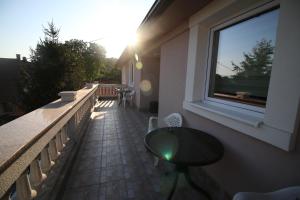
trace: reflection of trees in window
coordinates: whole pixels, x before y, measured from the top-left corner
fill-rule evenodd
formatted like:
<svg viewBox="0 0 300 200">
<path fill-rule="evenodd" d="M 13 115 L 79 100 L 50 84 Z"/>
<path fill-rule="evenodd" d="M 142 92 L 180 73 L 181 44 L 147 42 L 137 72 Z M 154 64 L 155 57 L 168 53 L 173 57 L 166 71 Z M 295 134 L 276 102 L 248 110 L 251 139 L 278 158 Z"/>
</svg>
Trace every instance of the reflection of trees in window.
<svg viewBox="0 0 300 200">
<path fill-rule="evenodd" d="M 266 78 L 269 78 L 270 76 L 271 71 L 274 48 L 271 43 L 271 40 L 267 41 L 266 39 L 262 39 L 261 41 L 257 43 L 250 53 L 244 53 L 244 61 L 240 62 L 239 66 L 233 62 L 232 63 L 233 67 L 233 71 L 238 72 L 232 77 L 235 78 L 247 78 L 251 76 L 258 76 Z"/>
<path fill-rule="evenodd" d="M 259 99 L 265 102 L 266 100 L 271 71 L 274 51 L 274 47 L 271 40 L 263 39 L 257 43 L 250 52 L 244 54 L 244 60 L 237 64 L 232 61 L 233 70 L 236 74 L 229 76 L 222 76 L 216 73 L 215 80 L 215 85 L 214 92 L 219 93 L 233 95 L 238 95 L 243 93 L 250 97 L 250 98 Z"/>
</svg>

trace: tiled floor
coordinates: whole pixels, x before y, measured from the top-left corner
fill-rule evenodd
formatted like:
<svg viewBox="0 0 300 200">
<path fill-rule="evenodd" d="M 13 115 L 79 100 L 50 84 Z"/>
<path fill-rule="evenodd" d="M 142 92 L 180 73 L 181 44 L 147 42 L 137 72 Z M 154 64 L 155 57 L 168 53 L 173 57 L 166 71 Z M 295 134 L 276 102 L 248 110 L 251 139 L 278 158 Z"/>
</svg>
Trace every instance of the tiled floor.
<svg viewBox="0 0 300 200">
<path fill-rule="evenodd" d="M 174 177 L 171 172 L 166 174 L 167 169 L 171 169 L 173 167 L 163 164 L 158 168 L 153 167 L 153 157 L 144 149 L 143 138 L 147 130 L 149 114 L 139 112 L 131 108 L 123 108 L 118 106 L 116 101 L 111 101 L 100 101 L 92 115 L 92 119 L 83 140 L 78 154 L 67 182 L 66 188 L 63 195 L 63 199 L 68 200 L 74 200 L 78 199 L 83 200 L 106 200 L 145 199 L 154 200 L 165 199 L 167 195 Z M 187 193 L 199 198 L 198 194 L 188 191 Z M 173 199 L 183 199 L 179 197 Z"/>
<path fill-rule="evenodd" d="M 151 156 L 146 151 L 143 145 L 143 137 L 147 130 L 147 126 L 148 116 L 131 108 L 123 108 L 118 106 L 116 101 L 100 101 L 92 115 L 92 119 L 90 123 L 74 165 L 66 187 L 63 199 L 99 199 L 103 200 L 108 199 L 159 199 L 159 195 L 157 186 L 159 177 L 159 171 L 153 167 Z"/>
</svg>

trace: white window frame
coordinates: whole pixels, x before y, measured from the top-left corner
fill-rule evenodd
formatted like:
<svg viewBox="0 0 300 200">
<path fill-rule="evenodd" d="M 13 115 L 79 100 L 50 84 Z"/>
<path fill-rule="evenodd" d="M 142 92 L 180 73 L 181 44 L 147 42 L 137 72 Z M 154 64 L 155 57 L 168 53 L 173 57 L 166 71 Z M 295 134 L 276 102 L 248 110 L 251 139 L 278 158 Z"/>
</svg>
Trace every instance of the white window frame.
<svg viewBox="0 0 300 200">
<path fill-rule="evenodd" d="M 239 132 L 255 138 L 273 145 L 284 150 L 290 151 L 294 148 L 299 103 L 300 89 L 299 90 L 300 81 L 297 74 L 300 73 L 294 63 L 299 63 L 299 59 L 294 55 L 292 50 L 298 49 L 296 42 L 300 39 L 295 34 L 300 34 L 300 28 L 293 24 L 298 20 L 293 20 L 299 6 L 297 3 L 289 0 L 277 0 L 253 1 L 249 2 L 234 0 L 232 1 L 214 1 L 190 18 L 189 26 L 190 28 L 189 35 L 188 61 L 187 66 L 185 99 L 183 103 L 183 108 L 189 111 L 238 131 Z M 265 109 L 253 109 L 253 106 L 237 103 L 213 99 L 207 98 L 207 92 L 209 83 L 211 59 L 210 49 L 212 44 L 211 34 L 221 26 L 226 26 L 243 20 L 259 13 L 264 12 L 279 6 L 280 6 L 276 42 L 267 102 Z M 286 38 L 287 30 L 294 31 L 294 38 L 287 43 Z M 287 92 L 292 89 L 293 93 Z M 282 70 L 283 65 L 286 69 Z M 288 96 L 290 98 L 281 98 Z M 296 16 L 300 17 L 300 13 Z"/>
<path fill-rule="evenodd" d="M 216 66 L 212 66 L 213 53 L 214 43 L 214 33 L 226 27 L 238 24 L 248 20 L 249 17 L 257 15 L 263 12 L 259 11 L 255 9 L 228 21 L 211 28 L 210 33 L 209 39 L 208 60 L 206 73 L 205 99 L 206 103 L 215 105 L 219 103 L 224 105 L 222 106 L 227 106 L 225 105 L 231 106 L 227 108 L 230 108 L 235 107 L 239 108 L 244 109 L 249 112 L 253 115 L 263 117 L 264 111 L 265 113 L 265 108 L 247 104 L 243 103 L 235 102 L 234 101 L 218 99 L 218 98 L 209 97 L 208 92 L 209 94 L 209 90 L 211 75 L 211 69 Z"/>
</svg>

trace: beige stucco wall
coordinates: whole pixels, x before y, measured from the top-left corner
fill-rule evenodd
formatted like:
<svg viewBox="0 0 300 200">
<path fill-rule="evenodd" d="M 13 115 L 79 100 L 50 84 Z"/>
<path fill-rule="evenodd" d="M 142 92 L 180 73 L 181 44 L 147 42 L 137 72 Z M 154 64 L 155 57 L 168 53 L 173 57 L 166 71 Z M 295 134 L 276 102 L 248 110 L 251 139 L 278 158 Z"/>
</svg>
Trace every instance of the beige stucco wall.
<svg viewBox="0 0 300 200">
<path fill-rule="evenodd" d="M 135 105 L 139 110 L 141 106 L 141 93 L 139 85 L 142 78 L 142 74 L 141 70 L 140 70 L 135 67 L 134 68 L 134 89 L 136 93 L 135 94 L 135 102 L 134 100 Z"/>
<path fill-rule="evenodd" d="M 160 61 L 159 57 L 143 57 L 142 59 L 143 67 L 141 73 L 142 71 L 142 80 L 144 80 L 149 81 L 151 85 L 151 89 L 148 91 L 141 91 L 141 103 L 140 108 L 143 110 L 148 110 L 149 108 L 149 103 L 152 101 L 158 101 L 159 87 L 159 71 Z"/>
<path fill-rule="evenodd" d="M 225 149 L 225 154 L 222 160 L 210 166 L 205 167 L 206 171 L 219 182 L 222 187 L 231 195 L 239 191 L 249 191 L 266 192 L 293 185 L 300 185 L 300 137 L 297 138 L 295 151 L 291 152 L 287 152 L 228 128 L 205 118 L 201 117 L 183 109 L 182 105 L 184 98 L 185 90 L 188 42 L 189 32 L 184 32 L 173 39 L 163 44 L 161 48 L 160 67 L 159 105 L 159 118 L 161 119 L 170 113 L 175 112 L 180 112 L 184 118 L 184 126 L 190 127 L 202 130 L 217 137 L 224 145 Z M 159 124 L 163 125 L 160 119 Z"/>
<path fill-rule="evenodd" d="M 129 66 L 125 65 L 124 66 L 123 65 L 121 69 L 122 71 L 122 84 L 127 84 L 128 80 L 128 67 Z"/>
<path fill-rule="evenodd" d="M 126 63 L 122 68 L 122 84 L 124 84 L 132 86 L 136 92 L 134 100 L 134 103 L 137 108 L 141 110 L 148 110 L 149 108 L 149 103 L 152 101 L 158 101 L 159 81 L 159 70 L 160 62 L 159 57 L 142 57 L 141 59 L 143 64 L 143 68 L 138 70 L 135 66 L 134 68 L 133 85 L 130 85 L 129 80 L 130 66 L 130 62 L 134 62 L 134 67 L 136 63 L 134 59 L 131 60 Z M 146 92 L 143 92 L 140 88 L 140 83 L 144 80 L 148 80 L 151 84 L 151 90 Z"/>
<path fill-rule="evenodd" d="M 135 92 L 136 92 L 134 98 L 134 105 L 138 108 L 140 108 L 140 102 L 141 96 L 140 91 L 139 84 L 141 80 L 141 76 L 142 76 L 141 70 L 134 68 L 133 83 L 134 84 L 130 83 L 130 76 L 129 78 L 130 70 L 130 66 L 133 61 L 135 66 L 135 62 L 134 59 L 131 59 L 123 65 L 122 70 L 122 84 L 124 84 L 134 88 Z"/>
</svg>

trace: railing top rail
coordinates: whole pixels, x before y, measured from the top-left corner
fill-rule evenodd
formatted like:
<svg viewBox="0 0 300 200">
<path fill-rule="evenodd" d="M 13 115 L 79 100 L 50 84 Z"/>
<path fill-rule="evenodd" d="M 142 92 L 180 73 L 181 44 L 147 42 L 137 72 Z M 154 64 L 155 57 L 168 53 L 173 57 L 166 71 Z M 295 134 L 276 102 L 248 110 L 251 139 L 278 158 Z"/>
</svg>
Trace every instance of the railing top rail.
<svg viewBox="0 0 300 200">
<path fill-rule="evenodd" d="M 28 148 L 38 140 L 42 136 L 56 124 L 62 118 L 69 112 L 79 103 L 83 100 L 90 94 L 96 91 L 98 85 L 94 85 L 91 89 L 84 88 L 77 91 L 77 97 L 75 101 L 69 102 L 63 102 L 59 99 L 44 106 L 35 110 L 0 127 L 0 173 L 1 173 Z"/>
<path fill-rule="evenodd" d="M 121 86 L 126 86 L 123 84 L 111 84 L 99 83 L 100 88 L 102 86 L 116 86 L 120 87 Z"/>
</svg>

